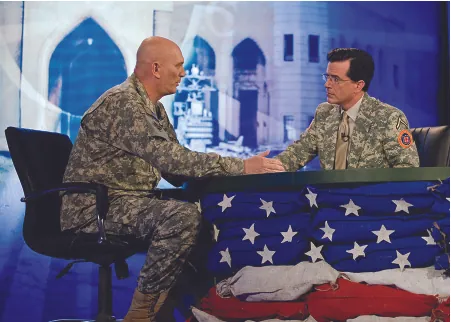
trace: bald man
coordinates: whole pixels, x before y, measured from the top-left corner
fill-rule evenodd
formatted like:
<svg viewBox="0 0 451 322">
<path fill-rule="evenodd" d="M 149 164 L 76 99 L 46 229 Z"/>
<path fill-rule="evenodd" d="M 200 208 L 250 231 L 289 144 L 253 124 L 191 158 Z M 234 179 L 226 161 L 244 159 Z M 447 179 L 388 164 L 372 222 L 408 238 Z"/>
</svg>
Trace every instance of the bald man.
<svg viewBox="0 0 451 322">
<path fill-rule="evenodd" d="M 105 226 L 110 234 L 131 234 L 149 241 L 148 253 L 138 279 L 138 285 L 134 293 L 130 309 L 124 321 L 155 321 L 156 314 L 164 302 L 196 240 L 200 224 L 200 214 L 195 204 L 173 200 L 160 200 L 152 193 L 162 177 L 178 186 L 187 178 L 210 176 L 224 176 L 285 171 L 280 161 L 266 158 L 266 153 L 243 160 L 239 158 L 225 157 L 213 153 L 205 154 L 191 151 L 180 145 L 163 106 L 159 101 L 163 96 L 173 94 L 185 74 L 183 56 L 178 46 L 170 40 L 159 37 L 152 37 L 144 40 L 138 49 L 136 66 L 133 74 L 122 83 L 108 90 L 87 110 L 81 121 L 81 126 L 64 175 L 64 182 L 78 181 L 102 183 L 109 188 L 109 209 Z M 84 194 L 69 194 L 62 197 L 61 226 L 63 230 L 92 233 L 97 232 L 95 208 L 95 197 Z"/>
</svg>

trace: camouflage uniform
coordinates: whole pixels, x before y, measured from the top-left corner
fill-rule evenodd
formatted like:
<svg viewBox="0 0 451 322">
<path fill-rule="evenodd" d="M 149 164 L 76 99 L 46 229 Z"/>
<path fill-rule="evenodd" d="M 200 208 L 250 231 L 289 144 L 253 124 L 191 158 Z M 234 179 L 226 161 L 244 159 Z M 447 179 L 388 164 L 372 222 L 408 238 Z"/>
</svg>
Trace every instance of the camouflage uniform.
<svg viewBox="0 0 451 322">
<path fill-rule="evenodd" d="M 149 241 L 150 245 L 145 263 L 140 273 L 138 287 L 142 293 L 159 293 L 170 288 L 178 275 L 186 258 L 196 239 L 200 224 L 200 213 L 194 204 L 173 200 L 160 200 L 152 196 L 151 192 L 156 187 L 162 176 L 170 182 L 177 185 L 176 181 L 189 177 L 201 177 L 211 175 L 238 175 L 243 173 L 244 163 L 240 158 L 222 157 L 214 153 L 210 154 L 193 152 L 180 145 L 161 103 L 152 104 L 143 86 L 134 74 L 123 83 L 105 92 L 90 108 L 85 114 L 65 172 L 64 181 L 78 181 L 102 183 L 109 187 L 110 206 L 105 227 L 110 234 L 133 234 Z M 95 197 L 84 194 L 63 195 L 61 214 L 61 226 L 63 230 L 72 229 L 77 231 L 92 232 L 97 231 L 95 220 Z"/>
<path fill-rule="evenodd" d="M 351 137 L 350 146 L 347 157 L 347 169 L 357 168 L 419 167 L 418 151 L 410 133 L 407 119 L 403 112 L 396 108 L 381 102 L 365 93 L 359 111 Z M 291 144 L 285 151 L 274 158 L 281 160 L 287 171 L 295 171 L 306 164 L 319 154 L 319 160 L 322 168 L 328 170 L 334 169 L 337 134 L 341 116 L 341 111 L 338 105 L 323 103 L 317 107 L 314 119 L 307 130 L 301 135 L 300 139 Z"/>
</svg>

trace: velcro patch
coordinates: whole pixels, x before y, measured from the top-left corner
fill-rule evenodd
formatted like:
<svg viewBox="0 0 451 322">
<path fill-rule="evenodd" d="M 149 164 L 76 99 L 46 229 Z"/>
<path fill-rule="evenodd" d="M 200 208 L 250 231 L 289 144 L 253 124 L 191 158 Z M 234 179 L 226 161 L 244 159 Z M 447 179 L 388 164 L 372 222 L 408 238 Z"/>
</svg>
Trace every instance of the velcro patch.
<svg viewBox="0 0 451 322">
<path fill-rule="evenodd" d="M 406 148 L 410 147 L 412 145 L 413 141 L 413 139 L 411 133 L 407 130 L 403 130 L 399 132 L 398 137 L 398 143 L 399 143 L 401 147 Z"/>
<path fill-rule="evenodd" d="M 398 119 L 396 127 L 397 131 L 400 127 L 402 123 L 403 124 L 407 130 L 408 126 L 408 124 L 400 117 L 398 117 Z"/>
</svg>

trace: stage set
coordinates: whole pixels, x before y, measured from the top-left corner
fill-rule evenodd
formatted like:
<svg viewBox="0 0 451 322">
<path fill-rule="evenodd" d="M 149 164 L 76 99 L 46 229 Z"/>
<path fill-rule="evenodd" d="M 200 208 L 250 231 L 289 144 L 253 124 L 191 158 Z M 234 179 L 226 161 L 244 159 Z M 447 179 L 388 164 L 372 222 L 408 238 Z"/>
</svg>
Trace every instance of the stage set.
<svg viewBox="0 0 451 322">
<path fill-rule="evenodd" d="M 327 53 L 334 48 L 359 48 L 372 55 L 376 69 L 367 94 L 401 110 L 408 118 L 412 142 L 399 141 L 407 146 L 414 142 L 419 155 L 420 167 L 322 170 L 318 158 L 295 172 L 191 179 L 178 189 L 163 179 L 158 185 L 157 198 L 172 198 L 195 203 L 202 215 L 202 228 L 197 244 L 156 320 L 164 322 L 279 321 L 450 321 L 450 195 L 449 2 L 248 2 L 244 1 L 84 2 L 0 2 L 0 268 L 0 322 L 96 321 L 121 321 L 127 313 L 149 245 L 135 238 L 114 236 L 104 232 L 104 221 L 109 211 L 109 187 L 96 182 L 63 183 L 63 176 L 84 113 L 102 93 L 131 76 L 136 62 L 136 51 L 142 40 L 153 35 L 170 38 L 182 49 L 185 75 L 175 94 L 160 99 L 181 145 L 193 151 L 247 158 L 269 149 L 273 158 L 299 138 L 313 120 L 317 106 L 327 99 L 321 75 L 327 71 Z M 60 215 L 62 191 L 96 195 L 97 232 L 89 234 L 61 232 Z"/>
</svg>

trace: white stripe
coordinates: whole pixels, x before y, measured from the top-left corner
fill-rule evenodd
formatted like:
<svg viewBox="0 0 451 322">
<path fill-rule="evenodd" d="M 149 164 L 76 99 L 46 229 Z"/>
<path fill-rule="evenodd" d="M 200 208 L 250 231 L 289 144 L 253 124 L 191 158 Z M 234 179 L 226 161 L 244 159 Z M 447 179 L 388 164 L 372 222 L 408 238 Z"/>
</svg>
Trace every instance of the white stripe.
<svg viewBox="0 0 451 322">
<path fill-rule="evenodd" d="M 416 294 L 420 294 L 446 296 L 450 296 L 450 278 L 442 275 L 442 271 L 435 270 L 434 267 L 429 267 L 425 268 L 406 268 L 402 273 L 398 268 L 394 269 L 385 270 L 377 272 L 353 273 L 345 273 L 353 282 L 364 282 L 368 284 L 387 285 L 395 285 L 399 288 Z"/>
</svg>

